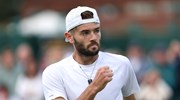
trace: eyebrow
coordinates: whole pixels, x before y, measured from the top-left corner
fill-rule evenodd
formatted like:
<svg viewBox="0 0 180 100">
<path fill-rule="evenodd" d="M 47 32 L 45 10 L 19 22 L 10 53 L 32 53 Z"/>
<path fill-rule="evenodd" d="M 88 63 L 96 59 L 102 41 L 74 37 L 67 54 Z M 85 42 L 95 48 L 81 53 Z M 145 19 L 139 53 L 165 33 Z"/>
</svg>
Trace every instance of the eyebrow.
<svg viewBox="0 0 180 100">
<path fill-rule="evenodd" d="M 85 30 L 81 30 L 80 32 L 90 30 L 92 29 L 83 29 Z M 99 28 L 101 27 L 97 27 L 93 29 L 91 30 L 94 30 L 101 29 Z"/>
<path fill-rule="evenodd" d="M 98 29 L 100 29 L 100 27 L 96 27 L 98 28 L 95 28 L 95 30 Z"/>
</svg>

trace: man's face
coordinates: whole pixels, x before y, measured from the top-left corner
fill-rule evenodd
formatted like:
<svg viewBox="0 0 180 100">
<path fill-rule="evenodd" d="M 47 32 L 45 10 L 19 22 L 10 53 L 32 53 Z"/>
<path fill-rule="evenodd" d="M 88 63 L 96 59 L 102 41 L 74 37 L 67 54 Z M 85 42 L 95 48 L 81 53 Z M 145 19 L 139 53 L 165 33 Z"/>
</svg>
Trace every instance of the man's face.
<svg viewBox="0 0 180 100">
<path fill-rule="evenodd" d="M 74 45 L 76 49 L 78 52 L 79 53 L 85 56 L 93 56 L 97 55 L 100 49 L 100 42 L 101 36 L 100 29 L 100 25 L 96 23 L 87 23 L 89 24 L 84 24 L 77 27 L 74 32 L 76 32 L 73 35 Z"/>
</svg>

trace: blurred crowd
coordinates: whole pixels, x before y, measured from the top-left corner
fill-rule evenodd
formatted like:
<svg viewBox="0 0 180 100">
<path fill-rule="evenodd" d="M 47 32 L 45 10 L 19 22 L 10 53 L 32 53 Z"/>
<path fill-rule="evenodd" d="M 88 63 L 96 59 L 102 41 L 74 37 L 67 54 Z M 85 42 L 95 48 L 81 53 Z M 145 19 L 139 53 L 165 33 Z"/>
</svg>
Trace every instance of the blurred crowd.
<svg viewBox="0 0 180 100">
<path fill-rule="evenodd" d="M 76 3 L 72 0 L 17 0 L 1 0 L 0 3 L 0 67 L 0 100 L 44 100 L 41 82 L 41 76 L 43 71 L 47 66 L 64 58 L 72 53 L 72 49 L 71 46 L 64 44 L 64 34 L 65 29 L 64 22 L 67 11 L 78 5 L 88 5 L 97 8 L 102 24 L 102 31 L 103 35 L 102 40 L 102 50 L 127 56 L 132 64 L 141 88 L 140 93 L 136 94 L 137 100 L 180 100 L 180 27 L 179 29 L 180 23 L 180 4 L 179 0 L 116 0 L 82 1 L 77 1 Z M 136 40 L 141 42 L 130 42 Z M 51 43 L 48 44 L 49 39 Z M 9 43 L 13 45 L 13 46 L 7 44 Z M 164 44 L 158 43 L 163 42 Z"/>
<path fill-rule="evenodd" d="M 142 91 L 136 94 L 137 100 L 180 100 L 180 76 L 179 78 L 180 70 L 180 41 L 176 40 L 172 40 L 167 47 L 160 44 L 155 45 L 151 50 L 147 52 L 137 43 L 133 43 L 129 44 L 125 52 L 123 53 L 117 49 L 104 49 L 104 51 L 125 55 L 129 58 L 132 64 Z M 41 75 L 44 69 L 49 65 L 62 59 L 72 53 L 71 48 L 61 48 L 57 46 L 47 47 L 42 50 L 42 55 L 39 60 L 35 59 L 33 48 L 27 43 L 20 43 L 14 51 L 11 47 L 6 46 L 1 50 L 0 55 L 0 100 L 44 100 L 41 82 Z"/>
<path fill-rule="evenodd" d="M 33 58 L 33 53 L 31 48 L 29 45 L 23 44 L 19 46 L 15 52 L 13 51 L 11 47 L 5 47 L 1 52 L 0 74 L 0 96 L 1 100 L 41 100 L 43 97 L 41 82 L 41 75 L 39 72 L 38 66 L 36 61 L 34 57 Z"/>
<path fill-rule="evenodd" d="M 172 40 L 170 44 L 167 47 L 161 44 L 156 44 L 152 49 L 150 52 L 146 53 L 142 50 L 144 49 L 138 45 L 133 45 L 129 46 L 127 51 L 127 55 L 132 63 L 135 72 L 140 85 L 141 90 L 139 94 L 137 94 L 137 96 L 138 100 L 179 100 L 180 98 L 180 83 L 179 85 L 180 79 L 179 75 L 180 71 L 180 42 L 176 40 Z"/>
</svg>

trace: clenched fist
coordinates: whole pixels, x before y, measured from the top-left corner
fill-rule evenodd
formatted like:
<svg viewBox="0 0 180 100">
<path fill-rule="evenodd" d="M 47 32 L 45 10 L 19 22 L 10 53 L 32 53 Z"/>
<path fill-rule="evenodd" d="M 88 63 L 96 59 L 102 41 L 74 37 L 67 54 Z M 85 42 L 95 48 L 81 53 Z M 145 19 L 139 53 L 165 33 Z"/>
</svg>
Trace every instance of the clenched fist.
<svg viewBox="0 0 180 100">
<path fill-rule="evenodd" d="M 97 90 L 95 91 L 99 91 L 98 92 L 102 90 L 103 88 L 104 90 L 104 88 L 107 84 L 109 82 L 112 80 L 113 73 L 111 69 L 110 70 L 108 66 L 103 66 L 105 67 L 101 67 L 100 70 L 99 68 L 94 79 L 92 83 L 90 84 L 95 87 L 96 87 Z"/>
</svg>

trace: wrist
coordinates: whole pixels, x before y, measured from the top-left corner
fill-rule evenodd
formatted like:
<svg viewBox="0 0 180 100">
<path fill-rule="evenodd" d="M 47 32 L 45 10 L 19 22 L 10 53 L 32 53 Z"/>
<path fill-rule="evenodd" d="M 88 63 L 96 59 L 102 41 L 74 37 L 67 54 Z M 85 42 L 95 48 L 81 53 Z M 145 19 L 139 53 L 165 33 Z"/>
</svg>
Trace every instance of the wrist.
<svg viewBox="0 0 180 100">
<path fill-rule="evenodd" d="M 94 85 L 91 83 L 85 90 L 78 98 L 77 100 L 94 100 L 95 97 L 98 92 L 98 88 Z"/>
<path fill-rule="evenodd" d="M 92 95 L 96 95 L 98 92 L 98 88 L 92 84 L 90 84 L 89 87 L 89 89 Z"/>
</svg>

